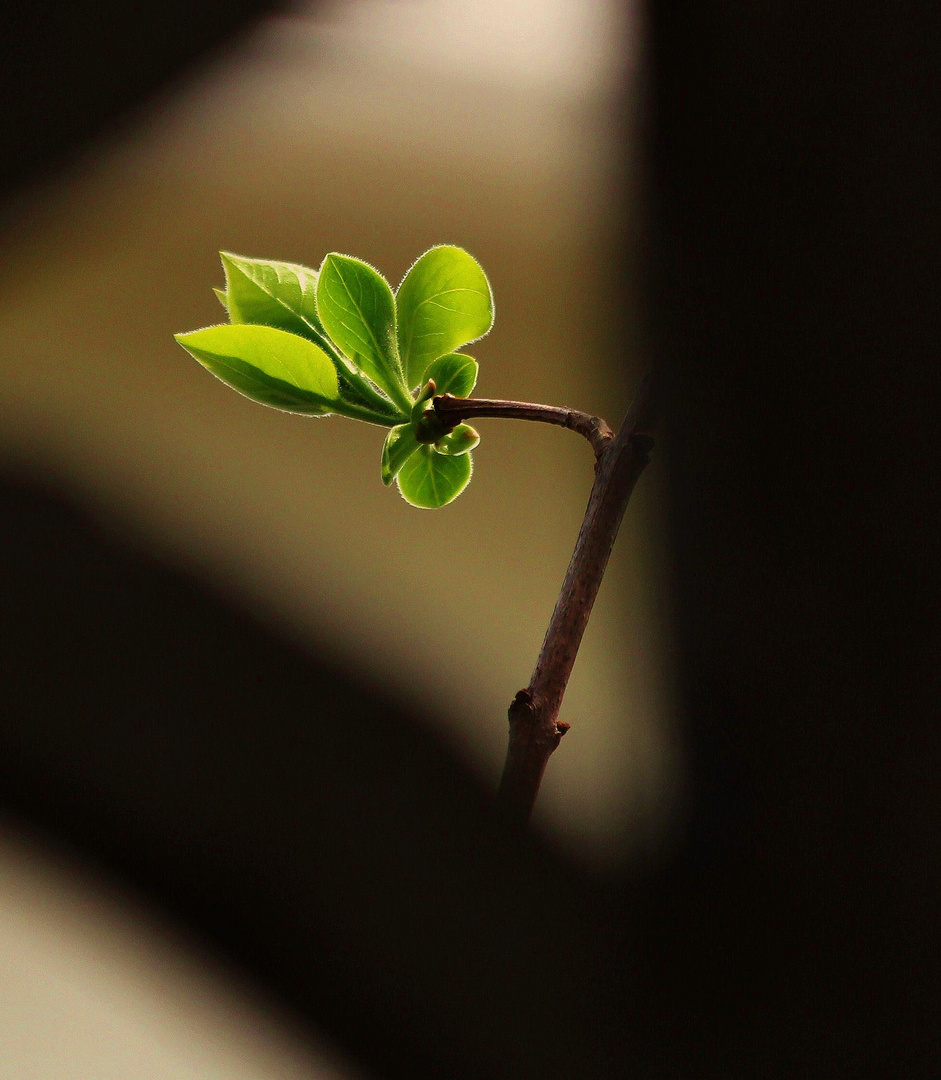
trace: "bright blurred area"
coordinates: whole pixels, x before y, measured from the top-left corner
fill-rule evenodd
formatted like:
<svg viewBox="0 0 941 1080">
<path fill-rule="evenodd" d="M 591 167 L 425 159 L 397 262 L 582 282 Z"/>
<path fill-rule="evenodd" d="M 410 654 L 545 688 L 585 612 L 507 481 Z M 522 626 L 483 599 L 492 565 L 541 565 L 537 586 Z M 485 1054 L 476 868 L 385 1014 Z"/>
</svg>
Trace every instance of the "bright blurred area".
<svg viewBox="0 0 941 1080">
<path fill-rule="evenodd" d="M 0 829 L 0 1080 L 351 1080 L 364 1077 L 322 1040 L 315 1043 L 236 974 L 143 908 L 135 898 L 112 891 L 62 857 L 38 856 L 36 844 Z"/>
<path fill-rule="evenodd" d="M 382 430 L 342 419 L 312 420 L 260 408 L 222 387 L 173 343 L 172 333 L 223 321 L 210 287 L 222 284 L 217 249 L 317 266 L 331 249 L 366 258 L 396 285 L 413 260 L 432 243 L 457 243 L 474 253 L 491 277 L 498 312 L 494 331 L 469 350 L 482 364 L 477 394 L 573 406 L 619 423 L 630 397 L 621 374 L 624 355 L 641 364 L 633 309 L 623 293 L 622 241 L 634 224 L 624 210 L 634 179 L 628 154 L 636 32 L 615 0 L 340 0 L 309 13 L 299 6 L 269 20 L 171 90 L 119 138 L 98 147 L 58 182 L 24 197 L 8 214 L 0 278 L 3 381 L 0 440 L 7 455 L 63 483 L 112 524 L 209 578 L 313 647 L 442 719 L 444 735 L 488 783 L 496 784 L 505 748 L 507 704 L 529 678 L 576 536 L 592 480 L 591 450 L 574 434 L 541 425 L 482 420 L 474 483 L 454 505 L 437 512 L 415 511 L 379 482 Z M 573 726 L 546 775 L 536 825 L 572 856 L 597 867 L 611 866 L 656 837 L 668 818 L 674 782 L 656 464 L 639 485 L 581 651 L 562 714 Z"/>
</svg>

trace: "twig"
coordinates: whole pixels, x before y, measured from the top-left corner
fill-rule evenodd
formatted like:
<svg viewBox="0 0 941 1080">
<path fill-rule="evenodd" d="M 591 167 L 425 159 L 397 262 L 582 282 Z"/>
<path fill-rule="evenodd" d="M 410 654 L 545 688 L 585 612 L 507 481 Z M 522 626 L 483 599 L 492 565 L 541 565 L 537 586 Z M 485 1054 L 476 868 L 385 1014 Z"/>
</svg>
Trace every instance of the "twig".
<svg viewBox="0 0 941 1080">
<path fill-rule="evenodd" d="M 433 403 L 436 413 L 449 429 L 467 419 L 488 417 L 525 420 L 548 423 L 568 428 L 584 436 L 591 444 L 595 452 L 596 458 L 600 458 L 614 438 L 614 434 L 604 420 L 576 410 L 537 404 L 494 399 L 460 398 L 445 394 L 434 398 Z"/>
<path fill-rule="evenodd" d="M 653 443 L 650 433 L 654 419 L 654 368 L 646 373 L 620 430 L 599 455 L 594 483 L 576 545 L 529 686 L 518 692 L 509 709 L 509 743 L 497 800 L 520 825 L 528 822 L 548 759 L 570 726 L 558 719 L 564 693 L 626 507 L 637 480 L 648 462 Z"/>
</svg>

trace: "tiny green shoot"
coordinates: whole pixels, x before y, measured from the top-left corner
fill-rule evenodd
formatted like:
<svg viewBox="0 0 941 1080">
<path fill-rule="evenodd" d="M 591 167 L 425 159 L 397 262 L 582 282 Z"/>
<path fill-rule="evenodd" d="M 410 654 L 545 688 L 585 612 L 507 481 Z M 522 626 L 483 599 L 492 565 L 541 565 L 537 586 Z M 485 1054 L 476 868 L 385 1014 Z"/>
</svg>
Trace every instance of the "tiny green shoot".
<svg viewBox="0 0 941 1080">
<path fill-rule="evenodd" d="M 328 253 L 318 271 L 292 263 L 246 258 L 222 251 L 225 290 L 214 290 L 229 317 L 229 323 L 175 335 L 176 340 L 210 372 L 247 398 L 276 409 L 309 415 L 334 414 L 389 428 L 381 456 L 381 479 L 386 486 L 395 481 L 403 498 L 413 506 L 433 510 L 454 501 L 468 485 L 472 474 L 471 452 L 480 440 L 476 430 L 464 423 L 449 425 L 438 417 L 431 402 L 434 395 L 469 396 L 477 381 L 478 363 L 458 350 L 489 332 L 495 319 L 492 292 L 484 270 L 470 254 L 458 247 L 442 244 L 425 252 L 411 267 L 396 292 L 377 270 L 362 260 L 337 253 Z"/>
</svg>

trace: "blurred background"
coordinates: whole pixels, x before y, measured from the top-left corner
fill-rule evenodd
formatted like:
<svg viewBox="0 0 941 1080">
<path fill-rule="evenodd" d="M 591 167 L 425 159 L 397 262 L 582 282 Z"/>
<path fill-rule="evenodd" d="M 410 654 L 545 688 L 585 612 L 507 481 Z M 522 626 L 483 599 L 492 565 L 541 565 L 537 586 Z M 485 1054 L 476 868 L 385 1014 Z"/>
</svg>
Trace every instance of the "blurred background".
<svg viewBox="0 0 941 1080">
<path fill-rule="evenodd" d="M 0 10 L 0 233 L 0 364 L 0 1079 L 348 1077 L 514 1080 L 931 1077 L 938 1075 L 941 698 L 941 365 L 941 189 L 932 153 L 941 123 L 938 6 L 650 0 L 644 13 L 615 2 L 354 2 L 288 10 L 254 0 L 10 3 Z M 475 482 L 454 506 L 432 514 L 411 509 L 378 482 L 380 431 L 346 421 L 291 418 L 250 404 L 219 385 L 172 342 L 171 333 L 219 321 L 217 248 L 314 264 L 331 248 L 366 257 L 396 283 L 418 253 L 439 240 L 466 246 L 495 284 L 497 326 L 478 346 L 482 392 L 576 406 L 620 421 L 647 351 L 662 358 L 664 406 L 655 463 L 638 486 L 565 703 L 572 730 L 550 764 L 535 832 L 514 832 L 493 808 L 510 696 L 527 681 L 580 520 L 592 473 L 588 446 L 564 430 L 483 421 Z"/>
<path fill-rule="evenodd" d="M 5 823 L 0 838 L 0 1073 L 4 1080 L 301 1080 L 350 1080 L 365 1076 L 322 1037 L 314 1039 L 230 965 L 225 965 L 194 937 L 142 905 L 140 897 L 117 889 L 113 882 L 91 873 L 84 865 Z"/>
<path fill-rule="evenodd" d="M 341 420 L 313 421 L 252 407 L 189 361 L 170 335 L 224 319 L 210 288 L 221 283 L 218 249 L 318 266 L 332 249 L 366 258 L 396 286 L 415 257 L 434 243 L 457 243 L 474 253 L 490 275 L 498 308 L 495 330 L 471 350 L 482 366 L 478 395 L 568 405 L 620 422 L 632 389 L 619 374 L 626 356 L 640 369 L 635 311 L 623 303 L 624 243 L 635 225 L 624 206 L 635 179 L 629 154 L 638 31 L 631 10 L 613 0 L 404 0 L 296 6 L 273 15 L 160 95 L 122 133 L 89 149 L 80 162 L 8 211 L 8 240 L 0 267 L 0 332 L 4 335 L 0 432 L 6 452 L 56 476 L 115 525 L 185 562 L 304 641 L 438 718 L 448 739 L 489 785 L 497 782 L 505 749 L 507 704 L 527 684 L 577 533 L 593 477 L 591 452 L 580 438 L 542 426 L 484 420 L 474 482 L 462 499 L 439 513 L 416 513 L 377 480 L 383 430 Z M 668 814 L 675 774 L 670 732 L 663 586 L 666 567 L 655 465 L 639 487 L 585 639 L 564 705 L 574 729 L 545 777 L 538 826 L 579 861 L 604 867 L 656 839 Z"/>
<path fill-rule="evenodd" d="M 478 394 L 568 405 L 620 422 L 632 389 L 621 376 L 624 359 L 641 369 L 636 312 L 623 302 L 623 281 L 632 279 L 630 198 L 638 32 L 633 9 L 611 0 L 338 0 L 284 8 L 210 55 L 54 176 L 6 203 L 0 274 L 0 441 L 7 462 L 68 491 L 114 534 L 189 568 L 308 647 L 421 712 L 492 790 L 505 754 L 507 704 L 529 678 L 577 533 L 593 476 L 590 449 L 575 435 L 543 426 L 484 421 L 474 483 L 458 502 L 438 513 L 417 512 L 378 482 L 383 430 L 340 420 L 313 421 L 255 407 L 211 378 L 175 345 L 171 334 L 222 320 L 211 286 L 221 284 L 218 249 L 317 265 L 331 249 L 365 257 L 396 285 L 414 259 L 435 242 L 462 244 L 480 260 L 491 278 L 498 310 L 495 330 L 471 350 L 482 365 Z M 0 1078 L 124 1077 L 173 1077 L 340 1076 L 335 1058 L 316 1054 L 236 997 L 232 973 L 211 974 L 142 915 L 10 836 L 0 849 Z M 671 743 L 661 482 L 655 463 L 635 496 L 568 690 L 564 714 L 574 726 L 544 780 L 536 826 L 568 857 L 597 873 L 656 842 L 669 820 L 676 769 Z"/>
</svg>

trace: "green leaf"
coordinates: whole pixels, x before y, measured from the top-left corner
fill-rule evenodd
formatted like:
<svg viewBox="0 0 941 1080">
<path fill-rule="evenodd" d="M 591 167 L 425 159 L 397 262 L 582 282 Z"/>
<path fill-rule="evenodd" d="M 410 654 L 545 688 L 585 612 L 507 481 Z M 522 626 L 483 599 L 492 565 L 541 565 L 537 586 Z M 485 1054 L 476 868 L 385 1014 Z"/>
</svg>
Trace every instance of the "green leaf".
<svg viewBox="0 0 941 1080">
<path fill-rule="evenodd" d="M 325 258 L 320 270 L 317 288 L 317 308 L 322 323 L 333 342 L 381 388 L 388 392 L 397 405 L 408 410 L 412 404 L 403 380 L 396 345 L 395 316 L 395 301 L 389 284 L 375 269 L 358 259 L 332 253 Z"/>
<path fill-rule="evenodd" d="M 476 384 L 479 367 L 475 359 L 460 353 L 449 353 L 436 359 L 426 370 L 422 376 L 422 383 L 431 378 L 436 384 L 435 393 L 439 395 L 449 393 L 456 397 L 468 397 Z"/>
<path fill-rule="evenodd" d="M 486 334 L 492 326 L 494 314 L 492 295 L 486 275 L 476 260 L 460 247 L 437 246 L 424 253 L 406 274 L 396 296 L 399 350 L 408 385 L 413 386 L 424 380 L 426 370 L 432 361 Z"/>
<path fill-rule="evenodd" d="M 232 323 L 266 325 L 305 337 L 322 346 L 322 330 L 316 310 L 316 272 L 300 265 L 290 263 L 243 258 L 227 252 L 220 252 L 226 278 L 226 304 Z"/>
<path fill-rule="evenodd" d="M 334 361 L 341 378 L 341 395 L 354 406 L 363 405 L 374 412 L 385 413 L 395 416 L 403 410 L 389 403 L 348 359 L 342 358 L 327 335 L 316 309 L 317 272 L 297 264 L 249 259 L 222 252 L 221 256 L 226 273 L 228 292 L 224 294 L 231 322 L 269 325 L 307 338 L 321 347 Z"/>
<path fill-rule="evenodd" d="M 416 440 L 412 424 L 403 424 L 390 429 L 383 446 L 381 465 L 381 475 L 383 484 L 390 485 L 398 473 L 408 460 L 419 448 L 421 444 Z"/>
<path fill-rule="evenodd" d="M 435 451 L 440 454 L 447 456 L 458 456 L 467 453 L 475 448 L 480 442 L 479 432 L 469 425 L 463 423 L 458 425 L 449 433 L 445 435 L 433 444 Z"/>
<path fill-rule="evenodd" d="M 213 288 L 213 291 L 223 308 L 228 312 L 228 300 L 226 292 L 217 288 Z"/>
<path fill-rule="evenodd" d="M 472 470 L 471 454 L 465 454 L 455 457 L 444 456 L 434 451 L 431 446 L 422 445 L 403 465 L 396 478 L 396 483 L 403 498 L 413 506 L 430 509 L 438 508 L 451 502 L 461 493 L 470 481 Z"/>
<path fill-rule="evenodd" d="M 283 410 L 307 414 L 322 414 L 335 410 L 339 403 L 337 374 L 332 361 L 320 348 L 306 339 L 269 326 L 227 324 L 176 335 L 175 339 L 205 367 L 229 386 L 253 400 Z"/>
</svg>

